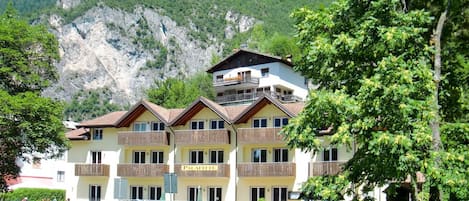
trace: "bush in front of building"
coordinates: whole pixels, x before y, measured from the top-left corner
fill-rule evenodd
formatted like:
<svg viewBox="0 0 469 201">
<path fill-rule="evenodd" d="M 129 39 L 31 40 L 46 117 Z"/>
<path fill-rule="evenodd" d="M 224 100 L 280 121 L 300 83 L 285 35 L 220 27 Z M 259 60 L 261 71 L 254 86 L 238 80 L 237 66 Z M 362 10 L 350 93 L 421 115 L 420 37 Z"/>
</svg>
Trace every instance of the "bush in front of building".
<svg viewBox="0 0 469 201">
<path fill-rule="evenodd" d="M 64 201 L 65 199 L 65 190 L 44 189 L 42 188 L 19 188 L 9 192 L 0 194 L 0 200 L 3 201 L 20 201 L 24 199 L 25 197 L 29 201 L 54 201 L 54 199 L 57 201 Z"/>
</svg>

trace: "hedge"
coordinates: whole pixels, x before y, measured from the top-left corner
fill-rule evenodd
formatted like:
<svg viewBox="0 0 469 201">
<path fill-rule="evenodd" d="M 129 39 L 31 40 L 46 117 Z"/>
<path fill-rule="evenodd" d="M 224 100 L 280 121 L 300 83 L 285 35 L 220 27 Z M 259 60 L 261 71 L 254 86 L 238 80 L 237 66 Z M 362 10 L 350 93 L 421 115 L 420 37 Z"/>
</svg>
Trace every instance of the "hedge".
<svg viewBox="0 0 469 201">
<path fill-rule="evenodd" d="M 24 198 L 27 197 L 29 201 L 54 201 L 54 199 L 57 201 L 65 201 L 65 190 L 48 189 L 40 188 L 19 188 L 10 192 L 4 193 L 0 193 L 0 201 L 20 201 Z"/>
</svg>

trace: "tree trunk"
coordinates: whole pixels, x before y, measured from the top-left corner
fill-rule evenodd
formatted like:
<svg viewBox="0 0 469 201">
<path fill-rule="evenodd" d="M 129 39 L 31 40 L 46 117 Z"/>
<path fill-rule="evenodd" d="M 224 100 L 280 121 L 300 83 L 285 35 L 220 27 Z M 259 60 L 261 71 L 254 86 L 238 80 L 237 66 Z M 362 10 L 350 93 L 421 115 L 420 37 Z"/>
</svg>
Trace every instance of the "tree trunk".
<svg viewBox="0 0 469 201">
<path fill-rule="evenodd" d="M 434 119 L 430 123 L 432 132 L 433 142 L 432 140 L 433 147 L 433 151 L 438 152 L 443 150 L 440 134 L 440 120 L 439 111 L 440 107 L 438 102 L 439 98 L 439 85 L 441 78 L 441 37 L 443 28 L 446 18 L 448 8 L 446 8 L 444 12 L 440 15 L 435 32 L 434 31 L 433 39 L 435 46 L 434 69 L 434 80 L 435 86 L 434 97 L 434 109 L 435 115 Z M 430 179 L 430 196 L 431 200 L 437 200 L 442 201 L 442 197 L 443 195 L 442 190 L 434 180 L 435 179 Z M 441 159 L 437 157 L 434 162 L 434 167 L 438 169 L 440 165 Z"/>
</svg>

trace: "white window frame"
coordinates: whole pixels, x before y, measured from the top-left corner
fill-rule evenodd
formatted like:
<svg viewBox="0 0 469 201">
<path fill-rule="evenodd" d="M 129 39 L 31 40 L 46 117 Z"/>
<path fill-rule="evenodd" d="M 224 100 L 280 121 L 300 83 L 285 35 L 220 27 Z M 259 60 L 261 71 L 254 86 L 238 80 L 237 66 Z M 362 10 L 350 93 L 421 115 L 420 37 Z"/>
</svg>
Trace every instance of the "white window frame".
<svg viewBox="0 0 469 201">
<path fill-rule="evenodd" d="M 65 171 L 58 170 L 57 173 L 57 182 L 65 182 Z"/>
<path fill-rule="evenodd" d="M 254 118 L 252 121 L 252 128 L 267 128 L 268 126 L 267 118 Z M 259 123 L 257 127 L 255 126 L 255 122 L 258 121 Z M 265 126 L 262 126 L 262 122 L 265 121 Z"/>
<path fill-rule="evenodd" d="M 145 164 L 146 162 L 146 151 L 140 150 L 136 150 L 132 151 L 132 163 L 135 164 Z M 138 154 L 138 159 L 137 161 L 136 154 L 137 152 Z M 143 154 L 143 159 L 142 156 L 142 152 Z"/>
<path fill-rule="evenodd" d="M 166 126 L 163 122 L 159 121 L 152 121 L 151 124 L 151 130 L 154 131 L 164 131 L 166 127 Z M 155 125 L 157 125 L 157 129 L 155 129 Z"/>
<path fill-rule="evenodd" d="M 281 128 L 287 125 L 289 121 L 289 118 L 287 117 L 275 117 L 273 120 L 273 126 L 276 128 Z M 278 126 L 277 124 L 276 126 L 276 121 L 278 120 L 280 121 Z M 286 122 L 284 121 L 285 119 L 286 121 Z"/>
<path fill-rule="evenodd" d="M 147 122 L 134 122 L 133 125 L 133 131 L 136 132 L 145 132 L 149 131 L 148 125 L 149 126 Z M 143 126 L 145 127 L 140 127 Z M 143 130 L 141 129 L 144 128 Z"/>
<path fill-rule="evenodd" d="M 260 198 L 264 198 L 265 200 L 266 196 L 266 188 L 262 186 L 251 186 L 249 189 L 249 201 L 255 201 L 259 201 Z M 255 200 L 252 199 L 253 195 L 252 196 L 252 191 L 253 189 L 257 189 L 256 192 L 257 196 L 256 196 Z M 263 189 L 264 193 L 264 197 L 261 197 L 260 194 L 260 189 Z"/>
<path fill-rule="evenodd" d="M 216 119 L 217 120 L 213 119 L 215 120 L 210 120 L 210 129 L 213 130 L 218 130 L 225 129 L 224 122 L 225 124 L 224 120 Z M 216 123 L 215 127 L 213 127 L 213 123 L 215 122 Z M 223 128 L 221 128 L 222 126 L 220 125 L 223 125 Z"/>
<path fill-rule="evenodd" d="M 209 159 L 210 163 L 215 164 L 219 164 L 224 163 L 224 150 L 222 149 L 211 149 L 213 150 L 209 150 Z M 214 163 L 212 160 L 212 156 L 215 152 L 216 161 Z M 221 155 L 221 159 L 222 159 L 220 163 L 220 157 Z"/>
<path fill-rule="evenodd" d="M 266 163 L 267 161 L 267 149 L 265 148 L 253 148 L 251 151 L 251 162 L 254 163 Z M 259 151 L 260 152 L 259 161 L 255 161 L 255 155 L 254 155 L 256 151 Z M 265 161 L 262 160 L 263 156 L 262 158 L 262 154 L 263 150 L 265 153 Z"/>
<path fill-rule="evenodd" d="M 224 199 L 222 199 L 223 195 L 223 188 L 219 186 L 209 186 L 207 189 L 207 200 L 210 201 L 220 201 Z M 216 197 L 212 198 L 210 192 L 213 188 L 214 192 L 214 196 Z M 219 193 L 217 191 L 219 188 L 220 192 L 219 198 L 217 194 Z M 216 198 L 218 197 L 219 199 Z"/>
<path fill-rule="evenodd" d="M 194 164 L 203 164 L 204 162 L 204 150 L 190 150 L 189 153 L 189 163 Z M 197 153 L 196 159 L 195 161 L 197 162 L 193 162 L 193 158 L 192 154 L 193 152 Z M 199 162 L 200 157 L 202 157 L 202 162 Z"/>
<path fill-rule="evenodd" d="M 205 121 L 203 120 L 192 120 L 190 124 L 190 129 L 193 130 L 201 130 L 205 129 Z M 196 128 L 193 127 L 193 124 L 196 123 Z M 202 125 L 202 129 L 200 126 Z M 201 122 L 202 124 L 200 124 Z"/>
<path fill-rule="evenodd" d="M 102 190 L 101 185 L 100 185 L 93 184 L 89 185 L 89 193 L 88 191 L 89 199 L 91 201 L 101 201 L 101 195 Z M 93 188 L 95 193 L 93 195 Z"/>
<path fill-rule="evenodd" d="M 289 158 L 289 149 L 287 148 L 274 148 L 273 151 L 273 162 L 281 163 L 284 162 L 288 162 Z M 279 154 L 280 161 L 276 161 L 276 156 L 275 158 L 276 152 L 278 149 L 280 152 L 280 156 Z M 283 151 L 286 151 L 287 152 L 286 161 L 283 156 Z"/>
<path fill-rule="evenodd" d="M 164 164 L 164 151 L 162 150 L 152 150 L 151 153 L 151 158 L 150 162 L 153 164 Z M 156 152 L 157 154 L 157 161 L 156 163 L 153 159 L 155 158 L 153 157 Z M 160 161 L 161 159 L 161 163 Z"/>
<path fill-rule="evenodd" d="M 276 186 L 272 187 L 272 201 L 283 201 L 287 201 L 288 199 L 288 187 L 284 186 Z M 278 193 L 279 199 L 277 200 L 275 199 L 275 189 L 279 189 L 279 195 Z M 283 200 L 282 199 L 282 193 L 285 193 L 285 199 Z M 284 192 L 281 191 L 284 190 Z"/>
<path fill-rule="evenodd" d="M 339 151 L 337 147 L 333 146 L 328 146 L 330 147 L 325 148 L 322 153 L 323 161 L 338 161 L 339 155 Z M 326 150 L 328 153 L 328 158 L 330 159 L 326 160 L 326 158 L 324 157 L 326 154 Z M 334 151 L 332 150 L 336 150 L 335 153 L 336 153 L 335 156 L 335 160 L 334 157 Z"/>
<path fill-rule="evenodd" d="M 136 186 L 132 185 L 131 187 L 130 185 L 130 200 L 143 200 L 144 194 L 144 187 L 142 186 Z M 133 192 L 134 187 L 136 190 L 136 195 L 134 195 L 134 190 Z M 141 192 L 140 190 L 141 188 Z"/>
<path fill-rule="evenodd" d="M 188 186 L 187 189 L 187 200 L 190 201 L 197 201 L 198 193 L 199 193 L 198 188 L 200 187 L 194 186 Z M 192 198 L 190 197 L 191 189 L 195 190 L 194 191 L 194 197 Z M 200 193 L 202 193 L 201 191 Z"/>
<path fill-rule="evenodd" d="M 90 151 L 90 163 L 93 164 L 100 164 L 102 163 L 103 155 L 102 151 L 94 150 L 95 151 Z"/>
<path fill-rule="evenodd" d="M 160 200 L 166 195 L 163 192 L 163 190 L 161 186 L 149 186 L 148 189 L 148 200 Z M 154 192 L 155 194 L 155 198 L 152 198 L 151 196 L 152 189 L 156 192 Z M 158 198 L 158 190 L 159 188 L 160 195 Z"/>
</svg>

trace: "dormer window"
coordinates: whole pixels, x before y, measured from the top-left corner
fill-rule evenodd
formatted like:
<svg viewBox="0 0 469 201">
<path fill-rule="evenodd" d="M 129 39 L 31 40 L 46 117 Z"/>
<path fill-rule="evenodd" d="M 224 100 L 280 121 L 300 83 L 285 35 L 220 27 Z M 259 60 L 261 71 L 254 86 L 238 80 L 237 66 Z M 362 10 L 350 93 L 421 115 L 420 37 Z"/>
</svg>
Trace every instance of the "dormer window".
<svg viewBox="0 0 469 201">
<path fill-rule="evenodd" d="M 268 77 L 269 73 L 269 68 L 262 68 L 261 71 L 261 76 L 264 77 Z"/>
</svg>

